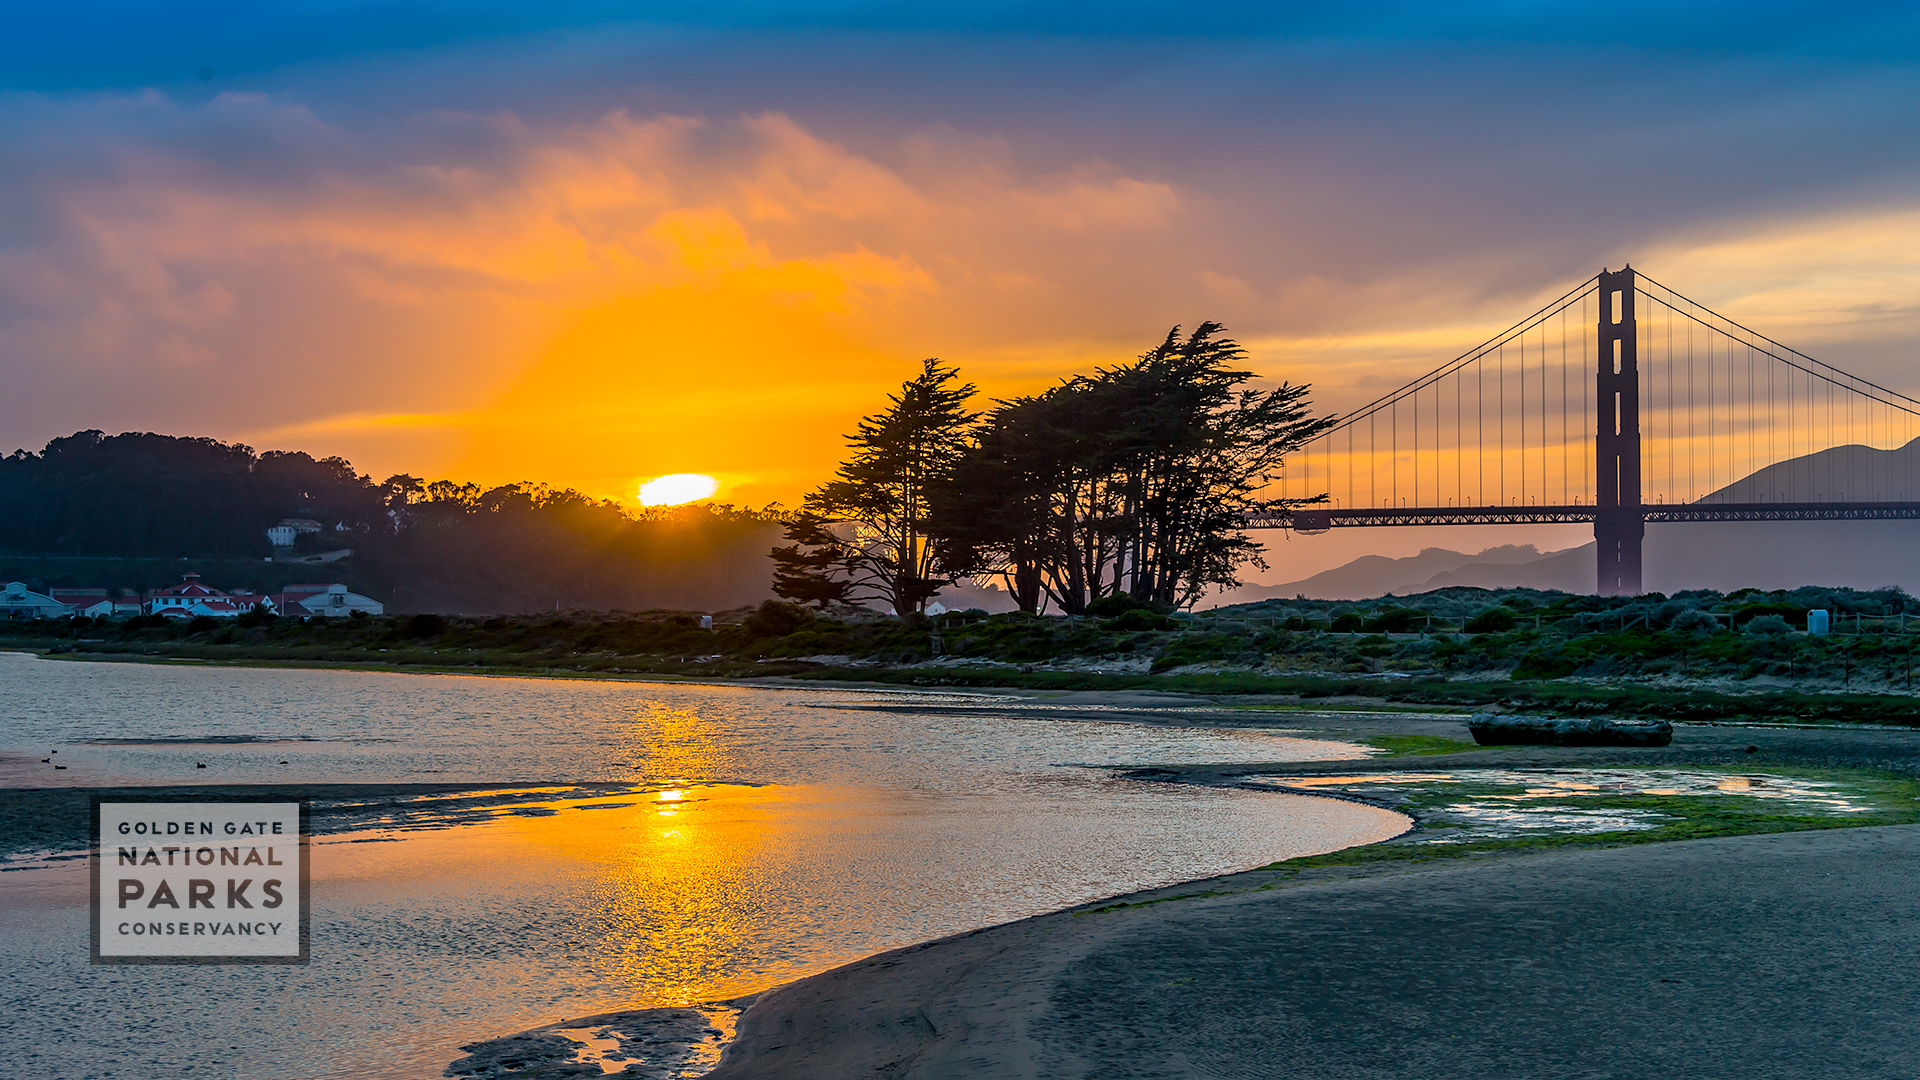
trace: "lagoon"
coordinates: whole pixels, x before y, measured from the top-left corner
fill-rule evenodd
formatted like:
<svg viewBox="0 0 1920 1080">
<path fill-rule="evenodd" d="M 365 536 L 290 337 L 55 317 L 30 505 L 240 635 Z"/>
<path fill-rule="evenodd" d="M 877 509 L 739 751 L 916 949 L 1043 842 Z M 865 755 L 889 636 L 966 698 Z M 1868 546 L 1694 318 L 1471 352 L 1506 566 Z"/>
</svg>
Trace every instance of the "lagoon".
<svg viewBox="0 0 1920 1080">
<path fill-rule="evenodd" d="M 1293 795 L 1124 779 L 1119 768 L 1216 762 L 1329 760 L 1360 755 L 1356 746 L 1262 731 L 1117 723 L 1100 707 L 1059 708 L 1043 716 L 997 713 L 995 696 L 56 661 L 0 653 L 0 746 L 9 787 L 284 783 L 488 785 L 470 815 L 401 812 L 313 842 L 313 961 L 308 967 L 123 967 L 87 965 L 85 861 L 15 856 L 0 875 L 0 1038 L 17 1051 L 9 1066 L 35 1076 L 434 1077 L 471 1042 L 591 1012 L 729 999 L 880 951 L 1139 889 L 1387 838 L 1406 819 L 1371 807 Z"/>
</svg>

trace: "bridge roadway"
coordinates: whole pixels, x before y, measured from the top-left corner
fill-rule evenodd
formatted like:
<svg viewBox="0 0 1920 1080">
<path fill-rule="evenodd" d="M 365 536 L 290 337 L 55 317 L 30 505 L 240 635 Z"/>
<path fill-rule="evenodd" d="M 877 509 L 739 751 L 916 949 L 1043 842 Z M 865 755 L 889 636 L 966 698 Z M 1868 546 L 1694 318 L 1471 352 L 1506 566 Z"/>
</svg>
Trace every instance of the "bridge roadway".
<svg viewBox="0 0 1920 1080">
<path fill-rule="evenodd" d="M 1318 532 L 1333 528 L 1438 525 L 1535 524 L 1591 523 L 1597 519 L 1598 509 L 1591 504 L 1446 507 L 1357 508 L 1310 508 L 1247 516 L 1247 528 L 1291 528 L 1304 532 Z M 1613 513 L 1631 515 L 1636 509 L 1641 519 L 1649 523 L 1791 521 L 1920 520 L 1920 502 L 1869 502 L 1765 503 L 1699 502 L 1679 504 L 1641 504 L 1638 508 L 1623 507 Z"/>
</svg>

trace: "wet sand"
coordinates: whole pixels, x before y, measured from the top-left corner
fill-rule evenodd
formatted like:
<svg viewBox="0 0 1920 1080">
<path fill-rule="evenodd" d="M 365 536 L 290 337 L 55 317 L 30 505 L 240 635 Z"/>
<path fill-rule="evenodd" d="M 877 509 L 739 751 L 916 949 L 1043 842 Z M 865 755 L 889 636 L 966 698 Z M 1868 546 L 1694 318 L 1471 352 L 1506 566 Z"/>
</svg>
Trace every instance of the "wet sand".
<svg viewBox="0 0 1920 1080">
<path fill-rule="evenodd" d="M 1092 905 L 884 954 L 764 993 L 745 1014 L 713 1080 L 836 1078 L 1320 1077 L 1402 1079 L 1479 1077 L 1910 1077 L 1920 1072 L 1920 1044 L 1913 1038 L 1920 988 L 1911 973 L 1920 957 L 1920 825 L 1753 836 L 1503 858 L 1463 865 L 1336 868 L 1298 879 L 1260 870 L 1125 898 L 1141 906 Z"/>
</svg>

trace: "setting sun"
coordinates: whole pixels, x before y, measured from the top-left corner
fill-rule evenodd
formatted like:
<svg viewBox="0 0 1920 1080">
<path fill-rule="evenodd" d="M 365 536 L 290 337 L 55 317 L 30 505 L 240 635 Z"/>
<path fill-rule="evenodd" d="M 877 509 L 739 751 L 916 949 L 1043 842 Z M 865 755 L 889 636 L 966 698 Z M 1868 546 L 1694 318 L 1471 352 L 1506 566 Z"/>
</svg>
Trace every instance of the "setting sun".
<svg viewBox="0 0 1920 1080">
<path fill-rule="evenodd" d="M 702 474 L 668 474 L 642 483 L 637 492 L 642 505 L 650 507 L 678 505 L 712 497 L 720 485 L 714 477 Z"/>
</svg>

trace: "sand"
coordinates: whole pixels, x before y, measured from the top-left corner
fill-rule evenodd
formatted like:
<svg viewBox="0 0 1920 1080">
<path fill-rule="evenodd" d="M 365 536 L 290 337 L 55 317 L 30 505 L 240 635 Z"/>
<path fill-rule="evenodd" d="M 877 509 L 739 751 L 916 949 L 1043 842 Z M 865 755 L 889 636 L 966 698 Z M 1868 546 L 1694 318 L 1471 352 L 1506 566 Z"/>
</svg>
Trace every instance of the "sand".
<svg viewBox="0 0 1920 1080">
<path fill-rule="evenodd" d="M 1464 865 L 1343 871 L 1299 884 L 1260 870 L 1128 899 L 1221 893 L 1134 907 L 1088 906 L 884 954 L 763 993 L 745 1014 L 713 1080 L 897 1077 L 905 1078 L 1338 1077 L 1344 1080 L 1485 1077 L 1912 1077 L 1920 1073 L 1915 1014 L 1920 1004 L 1920 825 L 1754 836 L 1493 859 Z"/>
</svg>

